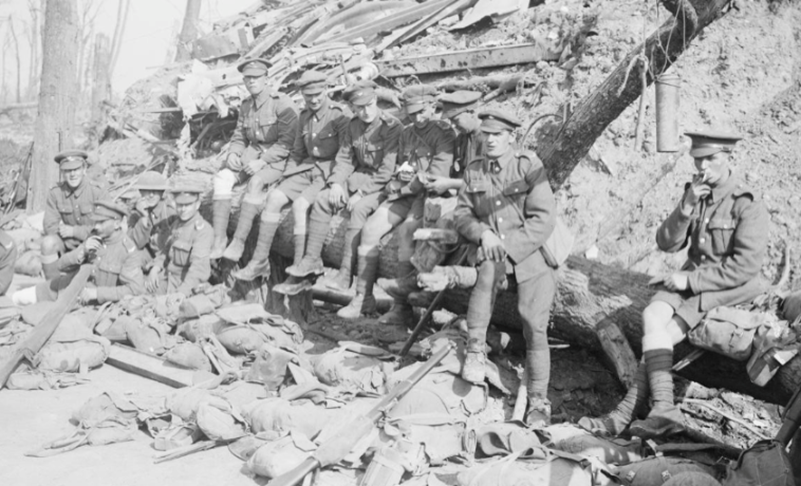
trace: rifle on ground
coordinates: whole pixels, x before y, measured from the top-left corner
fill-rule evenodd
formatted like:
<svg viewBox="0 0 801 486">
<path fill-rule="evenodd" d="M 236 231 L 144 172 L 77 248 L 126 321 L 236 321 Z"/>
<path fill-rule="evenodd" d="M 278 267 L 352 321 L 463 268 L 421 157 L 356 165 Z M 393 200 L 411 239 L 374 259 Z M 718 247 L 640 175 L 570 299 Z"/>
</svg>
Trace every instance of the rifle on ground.
<svg viewBox="0 0 801 486">
<path fill-rule="evenodd" d="M 62 320 L 74 305 L 90 277 L 93 264 L 83 264 L 68 286 L 59 296 L 55 306 L 43 317 L 26 338 L 24 342 L 15 349 L 11 356 L 0 368 L 0 390 L 4 387 L 8 379 L 23 359 L 31 357 L 40 351 L 50 338 Z"/>
<path fill-rule="evenodd" d="M 350 453 L 355 445 L 372 431 L 376 421 L 392 408 L 399 399 L 403 396 L 436 366 L 437 366 L 454 347 L 451 342 L 436 353 L 410 376 L 398 384 L 377 404 L 366 414 L 357 417 L 342 428 L 328 441 L 324 443 L 316 450 L 312 456 L 290 471 L 269 482 L 267 486 L 293 486 L 300 483 L 308 474 L 320 468 L 337 463 Z"/>
<path fill-rule="evenodd" d="M 786 447 L 801 424 L 801 387 L 798 389 L 788 403 L 784 411 L 782 424 L 779 431 L 774 439 Z"/>
</svg>

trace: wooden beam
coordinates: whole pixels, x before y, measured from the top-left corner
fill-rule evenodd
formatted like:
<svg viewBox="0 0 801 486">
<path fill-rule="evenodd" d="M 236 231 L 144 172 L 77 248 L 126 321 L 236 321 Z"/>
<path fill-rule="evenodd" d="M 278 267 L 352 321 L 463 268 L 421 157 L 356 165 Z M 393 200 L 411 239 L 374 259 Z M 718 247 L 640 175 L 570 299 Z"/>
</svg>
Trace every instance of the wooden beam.
<svg viewBox="0 0 801 486">
<path fill-rule="evenodd" d="M 194 383 L 193 378 L 197 370 L 181 368 L 167 362 L 162 358 L 144 353 L 129 347 L 113 343 L 109 357 L 105 361 L 110 365 L 122 370 L 162 383 L 175 388 L 180 388 L 190 386 Z"/>
<path fill-rule="evenodd" d="M 561 52 L 552 51 L 537 43 L 474 49 L 403 58 L 376 62 L 382 76 L 393 77 L 434 73 L 438 73 L 530 63 L 546 60 L 554 61 L 559 59 Z"/>
</svg>

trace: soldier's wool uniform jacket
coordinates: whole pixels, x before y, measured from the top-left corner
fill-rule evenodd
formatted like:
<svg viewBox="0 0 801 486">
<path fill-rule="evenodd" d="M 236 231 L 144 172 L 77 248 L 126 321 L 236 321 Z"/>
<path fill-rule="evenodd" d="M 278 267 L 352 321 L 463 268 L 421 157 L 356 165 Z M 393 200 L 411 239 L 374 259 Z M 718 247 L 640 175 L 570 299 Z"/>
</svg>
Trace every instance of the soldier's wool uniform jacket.
<svg viewBox="0 0 801 486">
<path fill-rule="evenodd" d="M 50 189 L 47 200 L 43 222 L 44 229 L 46 235 L 57 235 L 60 222 L 74 227 L 74 239 L 81 241 L 87 240 L 93 226 L 90 217 L 94 210 L 94 202 L 104 198 L 105 191 L 98 186 L 84 178 L 79 186 L 73 190 L 66 182 L 62 182 Z"/>
<path fill-rule="evenodd" d="M 154 261 L 154 268 L 160 268 L 164 270 L 162 276 L 166 277 L 166 282 L 162 284 L 161 291 L 166 289 L 166 293 L 180 292 L 187 295 L 191 295 L 191 290 L 201 283 L 206 282 L 210 276 L 211 269 L 209 257 L 213 239 L 213 229 L 198 213 L 187 221 L 183 221 L 175 215 L 169 219 L 169 235 L 160 249 L 160 253 Z"/>
<path fill-rule="evenodd" d="M 141 253 L 131 238 L 125 233 L 119 231 L 111 237 L 95 253 L 85 253 L 84 262 L 79 258 L 85 243 L 61 257 L 58 261 L 60 270 L 66 272 L 85 262 L 94 264 L 90 280 L 97 287 L 97 299 L 99 303 L 118 301 L 128 295 L 138 295 L 144 293 L 144 275 L 142 269 Z"/>
<path fill-rule="evenodd" d="M 441 177 L 449 177 L 453 165 L 454 155 L 455 135 L 451 127 L 447 122 L 440 120 L 431 120 L 421 129 L 417 129 L 413 124 L 406 127 L 400 135 L 398 167 L 405 163 L 411 166 L 415 174 L 421 172 Z M 413 179 L 400 191 L 401 195 L 420 194 L 424 192 L 424 188 L 417 179 Z"/>
<path fill-rule="evenodd" d="M 458 232 L 472 242 L 480 246 L 482 234 L 489 229 L 500 237 L 507 255 L 507 273 L 514 273 L 518 282 L 522 282 L 535 276 L 549 268 L 539 250 L 552 232 L 555 224 L 555 200 L 544 168 L 538 157 L 530 152 L 518 153 L 511 150 L 496 160 L 485 158 L 474 159 L 467 167 L 464 174 L 465 186 L 460 193 L 454 216 Z"/>
<path fill-rule="evenodd" d="M 129 235 L 139 249 L 143 249 L 150 244 L 151 250 L 155 253 L 165 242 L 166 238 L 169 234 L 169 226 L 172 218 L 177 215 L 176 211 L 173 205 L 164 200 L 162 200 L 152 209 L 147 217 L 141 217 L 129 231 Z M 157 240 L 162 237 L 162 241 Z"/>
<path fill-rule="evenodd" d="M 479 127 L 472 131 L 465 133 L 459 133 L 456 139 L 454 147 L 454 158 L 450 173 L 450 178 L 462 178 L 466 167 L 473 160 L 484 155 L 484 146 L 485 136 Z"/>
<path fill-rule="evenodd" d="M 18 253 L 16 244 L 11 236 L 4 231 L 0 230 L 0 295 L 5 295 L 10 285 L 13 278 L 15 265 Z"/>
<path fill-rule="evenodd" d="M 375 120 L 369 124 L 354 116 L 349 123 L 342 143 L 336 156 L 334 167 L 328 181 L 329 185 L 340 184 L 351 194 L 359 190 L 364 194 L 373 194 L 383 189 L 393 175 L 397 160 L 399 139 L 403 128 L 398 119 L 381 110 Z"/>
<path fill-rule="evenodd" d="M 268 164 L 283 162 L 287 159 L 293 147 L 297 128 L 298 117 L 296 108 L 292 100 L 282 93 L 268 92 L 264 90 L 255 97 L 251 97 L 243 101 L 235 130 L 231 138 L 229 152 L 242 156 L 246 147 L 253 147 L 260 153 L 259 158 Z"/>
<path fill-rule="evenodd" d="M 289 163 L 285 171 L 285 176 L 304 171 L 317 166 L 322 172 L 324 177 L 330 176 L 333 162 L 340 148 L 345 141 L 346 133 L 352 114 L 348 108 L 331 100 L 326 97 L 321 107 L 316 111 L 305 108 L 300 112 L 297 132 Z"/>
<path fill-rule="evenodd" d="M 676 252 L 689 245 L 688 259 L 681 269 L 689 273 L 688 283 L 693 294 L 700 294 L 702 310 L 707 311 L 715 307 L 750 301 L 764 290 L 764 284 L 758 276 L 767 250 L 769 231 L 769 217 L 764 206 L 754 193 L 733 172 L 722 185 L 713 188 L 709 196 L 697 204 L 691 214 L 683 214 L 681 202 L 657 230 L 656 239 L 660 249 L 667 252 Z"/>
</svg>

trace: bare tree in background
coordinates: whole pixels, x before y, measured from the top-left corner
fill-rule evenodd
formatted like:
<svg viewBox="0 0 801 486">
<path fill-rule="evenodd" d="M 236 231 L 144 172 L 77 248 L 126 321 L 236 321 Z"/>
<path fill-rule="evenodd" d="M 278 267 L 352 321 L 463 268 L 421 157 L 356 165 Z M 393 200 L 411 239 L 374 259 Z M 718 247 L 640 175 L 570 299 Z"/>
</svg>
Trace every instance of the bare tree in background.
<svg viewBox="0 0 801 486">
<path fill-rule="evenodd" d="M 14 26 L 13 19 L 11 15 L 9 15 L 8 20 L 8 25 L 11 37 L 12 37 L 14 45 L 16 60 L 16 103 L 21 103 L 21 69 L 20 52 L 18 40 L 15 31 Z"/>
<path fill-rule="evenodd" d="M 130 0 L 119 0 L 116 22 L 111 45 L 111 60 L 109 66 L 109 77 L 113 74 L 119 55 L 120 50 L 125 31 L 130 4 Z"/>
<path fill-rule="evenodd" d="M 29 193 L 27 209 L 30 214 L 44 209 L 49 188 L 58 180 L 58 169 L 52 158 L 60 149 L 71 148 L 76 106 L 78 98 L 76 64 L 79 43 L 78 12 L 76 0 L 46 0 L 42 65 L 41 87 L 39 91 L 38 114 L 35 125 L 32 170 L 30 180 L 35 182 L 29 188 Z"/>
<path fill-rule="evenodd" d="M 94 44 L 93 69 L 93 81 L 91 105 L 91 119 L 92 125 L 97 126 L 105 122 L 108 111 L 108 102 L 111 96 L 111 86 L 109 69 L 109 65 L 111 56 L 110 47 L 110 41 L 107 35 L 101 33 L 96 36 Z"/>
<path fill-rule="evenodd" d="M 93 81 L 94 63 L 92 59 L 95 49 L 92 42 L 95 37 L 95 23 L 96 19 L 99 14 L 102 3 L 94 0 L 82 0 L 79 13 L 79 49 L 77 69 L 79 88 L 82 93 L 86 92 L 87 88 L 91 88 Z"/>
<path fill-rule="evenodd" d="M 28 86 L 26 92 L 26 98 L 30 100 L 34 99 L 38 89 L 38 85 L 41 63 L 40 55 L 41 51 L 41 32 L 40 26 L 43 10 L 43 0 L 27 0 L 27 4 L 30 15 L 30 24 L 27 30 L 28 39 L 30 47 L 30 59 L 28 79 Z"/>
<path fill-rule="evenodd" d="M 185 13 L 181 32 L 179 36 L 177 47 L 176 61 L 185 61 L 190 59 L 192 54 L 191 43 L 197 39 L 198 33 L 198 24 L 201 10 L 202 0 L 187 0 Z"/>
</svg>

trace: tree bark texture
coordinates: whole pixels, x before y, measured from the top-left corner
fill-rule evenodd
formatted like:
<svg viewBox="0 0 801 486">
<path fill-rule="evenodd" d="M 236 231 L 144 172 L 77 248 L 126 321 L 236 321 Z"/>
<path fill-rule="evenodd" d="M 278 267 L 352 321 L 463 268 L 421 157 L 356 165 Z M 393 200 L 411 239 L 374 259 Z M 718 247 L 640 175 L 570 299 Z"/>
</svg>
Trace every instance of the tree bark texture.
<svg viewBox="0 0 801 486">
<path fill-rule="evenodd" d="M 100 125 L 105 123 L 106 116 L 108 112 L 107 103 L 110 99 L 111 95 L 111 83 L 109 71 L 111 57 L 109 37 L 105 34 L 97 34 L 94 47 L 93 80 L 91 108 L 91 119 L 94 124 Z"/>
<path fill-rule="evenodd" d="M 191 43 L 197 39 L 198 33 L 198 24 L 201 8 L 202 0 L 186 0 L 186 7 L 181 32 L 179 36 L 175 61 L 178 62 L 189 60 L 192 54 L 192 50 Z"/>
<path fill-rule="evenodd" d="M 598 337 L 598 325 L 617 323 L 637 356 L 641 356 L 641 314 L 655 291 L 647 285 L 651 276 L 572 255 L 558 271 L 558 294 L 552 313 L 551 336 L 599 353 L 604 353 Z M 764 388 L 752 384 L 746 372 L 746 363 L 736 361 L 708 351 L 700 358 L 679 372 L 680 375 L 710 388 L 724 388 L 773 403 L 784 405 L 801 384 L 801 357 L 796 357 L 783 367 Z M 517 310 L 517 295 L 510 290 L 499 294 L 493 312 L 492 323 L 501 328 L 523 329 Z M 326 266 L 338 268 L 342 257 L 346 219 L 336 216 L 332 221 L 323 252 L 323 258 Z M 383 239 L 378 277 L 394 278 L 397 261 L 397 238 L 392 232 Z M 294 224 L 291 214 L 286 212 L 273 244 L 273 254 L 292 259 L 293 251 L 292 229 Z M 446 292 L 442 303 L 444 308 L 459 314 L 466 314 L 469 294 L 468 289 L 455 289 Z M 676 347 L 673 361 L 677 362 L 696 348 L 685 342 Z"/>
<path fill-rule="evenodd" d="M 8 20 L 8 24 L 10 33 L 12 37 L 14 44 L 16 64 L 16 103 L 21 103 L 21 69 L 20 50 L 19 46 L 18 39 L 15 32 L 13 19 L 11 15 L 9 15 Z"/>
<path fill-rule="evenodd" d="M 646 77 L 648 86 L 652 84 L 657 76 L 665 72 L 689 46 L 690 42 L 700 34 L 704 28 L 722 16 L 730 0 L 662 0 L 661 4 L 674 15 L 650 36 L 643 44 L 636 47 L 619 63 L 617 67 L 592 93 L 581 100 L 552 141 L 540 144 L 536 151 L 549 173 L 549 178 L 553 189 L 561 187 L 573 170 L 589 151 L 595 141 L 612 122 L 635 100 L 642 95 L 641 71 L 645 68 L 641 62 L 632 62 L 644 52 L 648 60 Z"/>
<path fill-rule="evenodd" d="M 40 211 L 44 209 L 49 188 L 58 180 L 58 168 L 52 159 L 59 150 L 73 147 L 72 133 L 78 96 L 76 64 L 79 36 L 77 13 L 77 5 L 75 0 L 48 0 L 45 12 L 45 36 L 43 48 L 43 62 L 38 111 L 34 135 L 34 149 L 31 179 L 36 182 L 31 187 L 32 192 L 27 209 L 31 213 Z"/>
</svg>

